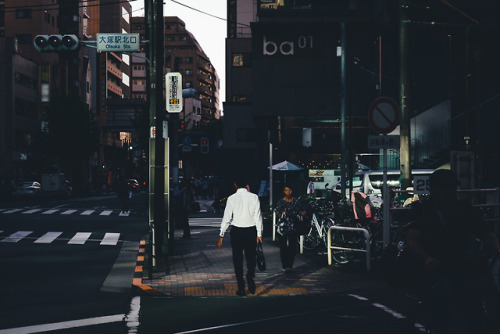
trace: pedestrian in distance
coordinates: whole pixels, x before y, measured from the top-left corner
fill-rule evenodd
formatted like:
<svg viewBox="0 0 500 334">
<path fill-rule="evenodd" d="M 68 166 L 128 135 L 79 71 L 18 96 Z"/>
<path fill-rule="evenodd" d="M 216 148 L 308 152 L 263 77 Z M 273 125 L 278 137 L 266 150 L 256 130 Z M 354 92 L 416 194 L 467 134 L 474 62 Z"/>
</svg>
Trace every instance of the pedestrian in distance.
<svg viewBox="0 0 500 334">
<path fill-rule="evenodd" d="M 228 197 L 220 229 L 220 236 L 218 242 L 218 247 L 222 249 L 224 234 L 231 224 L 230 232 L 233 263 L 238 289 L 235 293 L 239 296 L 246 296 L 243 271 L 243 256 L 244 254 L 248 271 L 246 275 L 249 293 L 254 294 L 256 289 L 255 283 L 256 253 L 257 243 L 262 243 L 262 234 L 263 226 L 259 199 L 257 195 L 250 192 L 246 189 L 247 182 L 244 177 L 236 177 L 234 183 L 237 192 Z"/>
<path fill-rule="evenodd" d="M 452 320 L 452 314 L 460 315 L 461 327 L 468 333 L 483 333 L 485 323 L 481 300 L 482 290 L 487 284 L 490 279 L 487 257 L 481 257 L 472 246 L 477 238 L 497 256 L 500 247 L 497 237 L 489 231 L 487 225 L 482 221 L 481 217 L 470 204 L 457 200 L 457 179 L 451 171 L 442 169 L 434 172 L 430 177 L 430 198 L 412 203 L 413 221 L 408 225 L 406 243 L 407 249 L 413 257 L 419 278 L 412 277 L 416 283 L 416 289 L 422 296 L 424 303 L 427 307 L 431 317 L 430 324 L 433 333 L 451 333 Z"/>
<path fill-rule="evenodd" d="M 183 234 L 182 238 L 190 238 L 191 236 L 189 222 L 189 216 L 194 199 L 193 191 L 189 178 L 184 185 L 181 190 L 180 198 L 179 217 L 180 222 L 183 229 Z"/>
<path fill-rule="evenodd" d="M 129 187 L 127 180 L 123 178 L 120 178 L 118 188 L 119 186 L 118 193 L 121 204 L 121 213 L 124 213 L 129 212 L 129 200 L 131 196 L 131 190 Z"/>
<path fill-rule="evenodd" d="M 278 238 L 280 250 L 280 257 L 283 269 L 286 274 L 292 271 L 298 245 L 297 241 L 299 220 L 304 218 L 306 214 L 306 210 L 299 205 L 299 201 L 294 196 L 291 185 L 285 185 L 283 189 L 284 197 L 279 200 L 276 206 L 276 213 L 278 217 Z"/>
</svg>

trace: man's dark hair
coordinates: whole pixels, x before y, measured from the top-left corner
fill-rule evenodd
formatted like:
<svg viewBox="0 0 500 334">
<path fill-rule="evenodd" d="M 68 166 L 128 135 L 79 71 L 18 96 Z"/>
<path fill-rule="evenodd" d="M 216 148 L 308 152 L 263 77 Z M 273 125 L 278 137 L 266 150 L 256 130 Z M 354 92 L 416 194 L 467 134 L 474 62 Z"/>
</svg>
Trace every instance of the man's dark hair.
<svg viewBox="0 0 500 334">
<path fill-rule="evenodd" d="M 248 184 L 248 178 L 243 175 L 239 175 L 239 176 L 234 177 L 234 182 L 237 186 L 239 188 L 243 188 L 247 186 Z"/>
<path fill-rule="evenodd" d="M 436 188 L 446 186 L 457 186 L 458 184 L 457 178 L 453 172 L 447 169 L 439 169 L 434 172 L 430 175 L 429 182 L 430 188 Z"/>
</svg>

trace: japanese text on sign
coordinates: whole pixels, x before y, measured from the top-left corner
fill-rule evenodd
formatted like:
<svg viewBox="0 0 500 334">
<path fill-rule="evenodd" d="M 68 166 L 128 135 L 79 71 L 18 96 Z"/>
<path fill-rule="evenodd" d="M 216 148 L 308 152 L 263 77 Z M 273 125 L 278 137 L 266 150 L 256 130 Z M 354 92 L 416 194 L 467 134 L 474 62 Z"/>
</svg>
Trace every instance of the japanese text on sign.
<svg viewBox="0 0 500 334">
<path fill-rule="evenodd" d="M 97 33 L 97 51 L 114 51 L 118 52 L 129 51 L 140 51 L 140 38 L 138 33 L 128 34 Z"/>
<path fill-rule="evenodd" d="M 382 136 L 369 136 L 368 141 L 368 148 L 373 149 L 395 148 L 399 148 L 400 144 L 400 136 L 398 135 L 386 135 Z"/>
<path fill-rule="evenodd" d="M 171 72 L 166 74 L 165 82 L 166 86 L 166 106 L 167 112 L 172 113 L 180 113 L 183 107 L 182 92 L 182 74 L 175 72 Z"/>
</svg>

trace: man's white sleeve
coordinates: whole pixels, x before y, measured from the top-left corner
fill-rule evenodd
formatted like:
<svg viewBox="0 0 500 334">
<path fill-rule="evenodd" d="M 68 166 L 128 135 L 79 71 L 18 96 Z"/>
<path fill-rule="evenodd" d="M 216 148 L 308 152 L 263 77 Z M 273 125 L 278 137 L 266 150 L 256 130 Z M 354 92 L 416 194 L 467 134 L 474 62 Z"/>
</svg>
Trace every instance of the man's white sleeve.
<svg viewBox="0 0 500 334">
<path fill-rule="evenodd" d="M 228 228 L 230 223 L 232 219 L 232 210 L 233 212 L 232 205 L 232 201 L 228 198 L 225 209 L 221 225 L 220 232 L 220 237 L 224 237 L 224 234 Z"/>
<path fill-rule="evenodd" d="M 257 234 L 258 237 L 262 237 L 263 225 L 261 212 L 260 207 L 260 202 L 258 197 L 256 195 L 255 198 L 255 204 L 254 219 L 256 224 Z"/>
</svg>

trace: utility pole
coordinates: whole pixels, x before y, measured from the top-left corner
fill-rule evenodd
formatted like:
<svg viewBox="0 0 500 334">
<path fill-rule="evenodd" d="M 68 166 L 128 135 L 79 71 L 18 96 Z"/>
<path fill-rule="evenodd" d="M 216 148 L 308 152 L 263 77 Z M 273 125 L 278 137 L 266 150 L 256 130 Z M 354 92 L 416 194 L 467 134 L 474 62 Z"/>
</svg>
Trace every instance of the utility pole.
<svg viewBox="0 0 500 334">
<path fill-rule="evenodd" d="M 150 60 L 149 66 L 148 89 L 149 112 L 150 118 L 150 127 L 155 129 L 154 135 L 150 138 L 149 161 L 149 196 L 148 200 L 149 204 L 150 254 L 149 253 L 150 267 L 149 277 L 152 277 L 151 268 L 156 266 L 156 261 L 162 253 L 166 254 L 166 245 L 167 239 L 165 236 L 166 219 L 165 208 L 165 185 L 169 186 L 165 181 L 165 156 L 169 157 L 165 149 L 165 140 L 168 144 L 168 138 L 163 138 L 163 124 L 165 111 L 163 99 L 163 69 L 164 65 L 163 48 L 163 0 L 145 0 L 145 4 L 146 22 L 150 22 L 146 26 L 146 33 L 149 41 L 148 56 Z"/>
<path fill-rule="evenodd" d="M 411 186 L 411 149 L 410 145 L 411 141 L 410 124 L 410 91 L 409 68 L 408 55 L 409 57 L 409 50 L 408 29 L 409 23 L 407 15 L 408 8 L 408 4 L 407 0 L 400 0 L 399 14 L 400 24 L 400 36 L 399 61 L 400 83 L 400 163 L 401 185 L 401 190 Z"/>
</svg>

